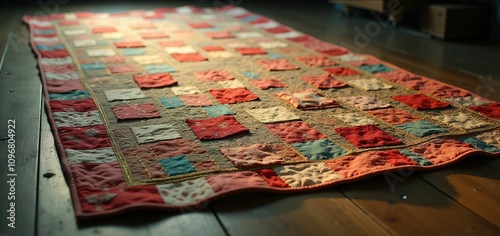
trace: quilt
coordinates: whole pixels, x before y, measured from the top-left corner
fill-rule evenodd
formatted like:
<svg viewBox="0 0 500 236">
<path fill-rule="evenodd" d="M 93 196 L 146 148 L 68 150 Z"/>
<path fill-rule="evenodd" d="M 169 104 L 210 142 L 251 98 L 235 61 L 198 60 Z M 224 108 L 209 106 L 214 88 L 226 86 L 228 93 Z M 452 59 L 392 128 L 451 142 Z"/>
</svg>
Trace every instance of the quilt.
<svg viewBox="0 0 500 236">
<path fill-rule="evenodd" d="M 43 16 L 25 16 L 24 20 L 29 26 L 32 46 L 37 56 L 43 84 L 47 110 L 61 163 L 70 189 L 77 219 L 111 215 L 138 208 L 178 209 L 203 204 L 215 198 L 241 191 L 295 192 L 322 188 L 406 168 L 421 170 L 439 168 L 471 155 L 500 156 L 500 104 L 460 88 L 412 73 L 371 56 L 351 52 L 345 48 L 325 42 L 242 8 L 230 6 L 215 9 L 186 7 L 111 13 L 76 12 Z"/>
</svg>

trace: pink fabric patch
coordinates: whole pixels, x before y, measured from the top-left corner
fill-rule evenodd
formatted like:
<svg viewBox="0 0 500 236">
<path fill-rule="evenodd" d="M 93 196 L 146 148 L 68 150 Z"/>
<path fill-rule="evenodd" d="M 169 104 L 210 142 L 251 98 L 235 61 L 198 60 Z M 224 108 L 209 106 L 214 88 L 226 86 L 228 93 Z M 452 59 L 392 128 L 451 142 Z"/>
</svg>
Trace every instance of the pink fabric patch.
<svg viewBox="0 0 500 236">
<path fill-rule="evenodd" d="M 205 34 L 209 37 L 213 39 L 218 39 L 233 38 L 234 36 L 230 33 L 226 31 L 222 31 L 218 32 L 205 32 Z"/>
<path fill-rule="evenodd" d="M 44 51 L 46 50 L 39 51 L 40 54 L 42 58 L 61 58 L 68 57 L 70 56 L 69 52 L 65 49 L 62 49 L 58 50 L 54 50 Z"/>
<path fill-rule="evenodd" d="M 77 90 L 85 90 L 84 86 L 80 80 L 46 80 L 47 89 L 49 93 L 65 93 Z"/>
<path fill-rule="evenodd" d="M 107 135 L 106 128 L 102 125 L 95 125 L 97 126 L 75 127 L 57 127 L 58 134 L 63 146 L 67 149 L 82 150 L 86 150 L 104 148 L 111 147 L 111 143 Z"/>
<path fill-rule="evenodd" d="M 299 61 L 309 66 L 318 67 L 333 66 L 337 64 L 333 61 L 324 56 L 311 55 L 309 56 L 302 56 L 295 58 Z"/>
<path fill-rule="evenodd" d="M 240 189 L 255 188 L 267 188 L 269 187 L 266 181 L 262 178 L 255 172 L 251 171 L 240 171 L 242 172 L 231 173 L 227 173 L 216 175 L 207 176 L 206 179 L 216 194 L 220 194 L 233 191 Z"/>
<path fill-rule="evenodd" d="M 201 140 L 206 140 L 219 139 L 238 134 L 247 133 L 250 131 L 238 122 L 233 116 L 221 116 L 216 118 L 200 119 L 197 120 L 193 119 L 187 119 L 186 122 L 197 136 Z"/>
<path fill-rule="evenodd" d="M 127 42 L 116 42 L 114 43 L 117 48 L 134 48 L 145 47 L 145 45 L 140 41 L 131 41 Z"/>
<path fill-rule="evenodd" d="M 290 104 L 296 108 L 301 109 L 312 109 L 310 110 L 317 109 L 341 107 L 335 100 L 331 98 L 325 97 L 322 94 L 310 89 L 309 90 L 289 92 L 282 92 L 276 93 L 277 96 L 286 101 Z"/>
<path fill-rule="evenodd" d="M 266 29 L 267 32 L 275 34 L 284 33 L 290 32 L 291 31 L 290 28 L 283 26 L 279 25 L 281 26 L 274 27 L 276 28 Z"/>
<path fill-rule="evenodd" d="M 213 26 L 213 25 L 206 22 L 198 22 L 194 23 L 188 23 L 188 24 L 190 27 L 198 29 L 199 28 L 212 28 Z"/>
<path fill-rule="evenodd" d="M 106 33 L 117 32 L 117 29 L 114 27 L 97 27 L 92 29 L 92 33 L 97 34 Z"/>
<path fill-rule="evenodd" d="M 446 140 L 439 140 L 427 143 L 421 146 L 412 148 L 411 151 L 431 161 L 435 164 L 439 164 L 447 162 L 455 159 L 458 157 L 463 155 L 468 152 L 476 151 L 472 145 L 464 143 L 454 139 L 450 139 Z"/>
<path fill-rule="evenodd" d="M 82 188 L 93 189 L 91 188 L 99 189 L 112 188 L 128 186 L 127 185 L 123 175 L 120 165 L 117 161 L 112 162 L 99 164 L 74 164 L 70 166 L 75 182 L 76 186 L 81 189 Z"/>
<path fill-rule="evenodd" d="M 159 73 L 161 74 L 141 75 L 133 75 L 133 78 L 139 86 L 139 87 L 143 89 L 152 88 L 164 87 L 174 85 L 178 84 L 177 83 L 169 73 Z"/>
<path fill-rule="evenodd" d="M 258 63 L 265 68 L 270 71 L 277 71 L 292 70 L 296 70 L 301 68 L 291 63 L 286 59 L 272 59 L 270 60 L 258 60 L 257 63 Z"/>
<path fill-rule="evenodd" d="M 142 32 L 138 34 L 144 39 L 151 39 L 164 38 L 168 38 L 168 35 L 161 31 L 152 31 L 148 32 Z"/>
<path fill-rule="evenodd" d="M 235 50 L 243 55 L 252 55 L 267 54 L 267 52 L 258 47 L 255 47 L 251 48 L 235 48 Z"/>
<path fill-rule="evenodd" d="M 216 45 L 213 45 L 209 46 L 202 46 L 201 48 L 205 51 L 223 51 L 224 49 L 223 47 Z"/>
<path fill-rule="evenodd" d="M 79 25 L 79 21 L 77 20 L 62 20 L 64 21 L 59 21 L 59 26 L 77 26 Z"/>
<path fill-rule="evenodd" d="M 329 73 L 326 74 L 318 76 L 302 76 L 301 78 L 306 81 L 310 84 L 320 89 L 324 89 L 337 88 L 345 87 L 347 84 L 343 82 L 337 80 L 332 77 L 331 77 Z"/>
<path fill-rule="evenodd" d="M 390 146 L 403 144 L 403 143 L 374 125 L 362 125 L 364 126 L 342 127 L 335 128 L 335 131 L 340 135 L 346 139 L 358 148 L 367 148 L 385 146 Z"/>
<path fill-rule="evenodd" d="M 77 70 L 75 65 L 73 64 L 66 64 L 64 65 L 42 65 L 44 73 L 45 72 L 47 72 L 59 74 L 69 73 L 76 72 Z"/>
<path fill-rule="evenodd" d="M 213 105 L 213 103 L 206 95 L 202 94 L 191 94 L 187 95 L 181 95 L 179 96 L 186 106 L 196 107 L 209 106 Z"/>
<path fill-rule="evenodd" d="M 159 41 L 157 42 L 160 47 L 179 47 L 187 45 L 182 41 L 176 41 L 170 40 L 172 41 Z"/>
<path fill-rule="evenodd" d="M 235 78 L 226 71 L 222 70 L 208 70 L 210 71 L 196 72 L 194 74 L 199 80 L 209 82 L 213 82 L 231 80 Z"/>
<path fill-rule="evenodd" d="M 276 123 L 270 124 L 266 124 L 266 127 L 277 136 L 282 140 L 287 143 L 308 142 L 306 141 L 317 140 L 327 138 L 326 136 L 315 129 L 305 122 L 298 121 L 296 122 Z"/>
<path fill-rule="evenodd" d="M 108 69 L 111 74 L 115 74 L 130 73 L 134 73 L 138 72 L 138 70 L 135 66 L 128 64 L 124 65 L 108 66 L 107 67 Z"/>
<path fill-rule="evenodd" d="M 112 106 L 111 108 L 118 120 L 139 119 L 154 118 L 161 117 L 161 116 L 155 106 L 151 103 L 147 104 L 143 104 L 127 105 Z"/>
<path fill-rule="evenodd" d="M 270 88 L 278 88 L 287 87 L 287 85 L 279 80 L 277 79 L 272 78 L 270 79 L 263 79 L 251 80 L 250 82 L 257 87 L 264 90 Z"/>
<path fill-rule="evenodd" d="M 51 100 L 49 101 L 50 107 L 52 112 L 86 112 L 90 111 L 97 110 L 96 106 L 92 98 L 86 98 L 88 99 L 72 100 Z"/>
<path fill-rule="evenodd" d="M 149 153 L 153 154 L 159 159 L 167 158 L 169 157 L 173 157 L 185 154 L 201 154 L 206 152 L 199 144 L 193 141 L 186 140 L 182 139 L 176 139 L 172 140 L 164 141 L 154 143 L 144 146 L 148 148 Z"/>
<path fill-rule="evenodd" d="M 196 62 L 208 60 L 204 57 L 197 53 L 188 53 L 186 54 L 171 54 L 172 57 L 177 60 L 181 62 Z"/>
<path fill-rule="evenodd" d="M 101 58 L 102 62 L 111 64 L 114 63 L 124 63 L 126 62 L 126 58 L 123 56 L 111 56 L 107 57 L 103 57 Z"/>
<path fill-rule="evenodd" d="M 229 89 L 224 89 L 212 90 L 208 91 L 222 104 L 229 104 L 245 102 L 252 101 L 259 99 L 259 97 L 251 92 L 245 88 L 227 88 Z"/>
<path fill-rule="evenodd" d="M 390 124 L 395 125 L 413 122 L 421 120 L 419 117 L 412 114 L 404 110 L 396 108 L 388 108 L 386 109 L 382 109 L 370 111 L 368 111 L 368 113 Z"/>
</svg>

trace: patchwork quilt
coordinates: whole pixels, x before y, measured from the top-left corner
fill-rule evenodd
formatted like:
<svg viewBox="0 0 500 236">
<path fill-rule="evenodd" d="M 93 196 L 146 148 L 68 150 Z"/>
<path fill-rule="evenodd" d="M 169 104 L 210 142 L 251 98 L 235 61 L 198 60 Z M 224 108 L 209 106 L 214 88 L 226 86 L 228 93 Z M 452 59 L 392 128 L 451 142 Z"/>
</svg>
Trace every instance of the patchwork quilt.
<svg viewBox="0 0 500 236">
<path fill-rule="evenodd" d="M 30 26 L 31 44 L 37 56 L 43 81 L 47 110 L 61 161 L 72 195 L 76 216 L 81 219 L 114 214 L 137 208 L 156 208 L 175 209 L 196 206 L 218 197 L 243 190 L 282 192 L 294 192 L 330 186 L 402 168 L 429 169 L 441 167 L 471 155 L 500 156 L 500 104 L 459 88 L 415 74 L 368 55 L 353 53 L 344 48 L 322 41 L 242 8 L 231 6 L 215 9 L 188 7 L 141 10 L 117 13 L 100 13 L 82 12 L 58 14 L 43 17 L 25 16 L 24 21 Z"/>
</svg>

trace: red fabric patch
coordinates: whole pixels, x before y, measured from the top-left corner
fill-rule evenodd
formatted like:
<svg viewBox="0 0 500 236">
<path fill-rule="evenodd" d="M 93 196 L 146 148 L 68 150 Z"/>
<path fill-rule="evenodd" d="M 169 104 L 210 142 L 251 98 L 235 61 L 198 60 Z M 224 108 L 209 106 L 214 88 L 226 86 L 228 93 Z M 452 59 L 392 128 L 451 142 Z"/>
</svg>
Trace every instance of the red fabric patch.
<svg viewBox="0 0 500 236">
<path fill-rule="evenodd" d="M 250 13 L 246 12 L 248 13 L 244 13 L 240 15 L 234 16 L 234 18 L 239 19 L 250 17 L 250 16 L 254 16 L 255 15 Z"/>
<path fill-rule="evenodd" d="M 46 80 L 47 89 L 49 93 L 66 93 L 71 91 L 80 90 L 85 90 L 84 86 L 80 80 Z"/>
<path fill-rule="evenodd" d="M 205 119 L 201 119 L 197 120 L 193 119 L 187 119 L 186 122 L 197 136 L 201 140 L 205 140 L 220 139 L 232 135 L 250 132 L 249 130 L 238 122 L 233 116 L 220 116 L 220 117 Z"/>
<path fill-rule="evenodd" d="M 342 48 L 334 48 L 336 49 L 331 49 L 322 51 L 318 51 L 326 55 L 333 56 L 338 56 L 347 54 L 350 52 L 346 49 Z"/>
<path fill-rule="evenodd" d="M 92 98 L 86 98 L 88 99 L 72 100 L 51 100 L 49 101 L 50 107 L 52 112 L 86 112 L 90 111 L 97 110 L 96 106 Z"/>
<path fill-rule="evenodd" d="M 49 72 L 58 74 L 61 73 L 69 73 L 76 72 L 77 70 L 75 65 L 73 64 L 66 64 L 64 65 L 42 65 L 44 72 Z"/>
<path fill-rule="evenodd" d="M 392 166 L 397 166 L 414 165 L 418 165 L 418 163 L 407 157 L 397 150 L 389 150 L 381 153 L 385 154 L 385 155 L 387 163 L 388 163 Z"/>
<path fill-rule="evenodd" d="M 155 106 L 151 103 L 147 104 L 143 104 L 127 105 L 112 106 L 111 108 L 118 120 L 136 119 L 140 119 L 151 118 L 161 117 L 161 116 Z"/>
<path fill-rule="evenodd" d="M 206 33 L 204 34 L 213 39 L 218 39 L 233 38 L 234 36 L 230 33 L 226 31 L 221 31 L 219 32 L 204 32 Z"/>
<path fill-rule="evenodd" d="M 213 103 L 208 97 L 203 94 L 192 94 L 188 95 L 179 95 L 179 96 L 182 100 L 186 106 L 199 107 L 205 106 L 209 106 L 213 105 Z"/>
<path fill-rule="evenodd" d="M 106 128 L 102 125 L 95 125 L 97 126 L 75 127 L 57 127 L 58 134 L 63 146 L 67 149 L 82 150 L 89 150 L 94 149 L 112 147 L 111 143 L 107 135 Z"/>
<path fill-rule="evenodd" d="M 464 143 L 458 140 L 454 139 L 447 139 L 445 140 L 438 140 L 427 143 L 421 146 L 415 147 L 411 149 L 411 151 L 431 161 L 436 165 L 454 160 L 466 153 L 473 151 L 478 151 L 470 144 Z"/>
<path fill-rule="evenodd" d="M 188 53 L 186 54 L 171 54 L 172 57 L 177 60 L 181 62 L 196 62 L 208 60 L 204 57 L 197 53 Z"/>
<path fill-rule="evenodd" d="M 117 32 L 117 29 L 114 27 L 97 27 L 92 29 L 92 33 L 96 34 L 105 33 Z"/>
<path fill-rule="evenodd" d="M 144 39 L 149 39 L 164 38 L 168 38 L 168 35 L 161 31 L 153 31 L 149 32 L 142 32 L 138 34 Z"/>
<path fill-rule="evenodd" d="M 258 47 L 253 47 L 255 48 L 235 48 L 235 50 L 243 55 L 254 55 L 267 54 L 267 52 Z"/>
<path fill-rule="evenodd" d="M 270 124 L 266 124 L 266 127 L 277 136 L 282 140 L 287 143 L 308 142 L 306 141 L 317 140 L 327 138 L 326 136 L 315 129 L 305 122 L 301 121 L 297 121 L 297 122 L 275 123 Z"/>
<path fill-rule="evenodd" d="M 428 109 L 445 108 L 451 105 L 447 102 L 442 102 L 422 94 L 414 94 L 412 95 L 405 95 L 393 96 L 393 99 L 403 103 L 417 110 Z"/>
<path fill-rule="evenodd" d="M 311 37 L 307 37 L 303 39 L 305 40 L 298 41 L 296 42 L 306 47 L 312 49 L 318 52 L 326 54 L 332 56 L 336 56 L 346 54 L 349 52 L 344 48 L 340 47 Z"/>
<path fill-rule="evenodd" d="M 164 18 L 164 14 L 160 13 L 156 13 L 149 15 L 150 14 L 143 15 L 143 18 L 146 19 L 162 19 Z"/>
<path fill-rule="evenodd" d="M 377 73 L 377 77 L 383 78 L 394 83 L 405 85 L 405 82 L 415 80 L 420 80 L 420 76 L 401 70 L 394 70 L 396 71 L 387 72 Z"/>
<path fill-rule="evenodd" d="M 329 73 L 326 74 L 318 76 L 305 76 L 301 77 L 301 78 L 317 88 L 322 89 L 338 88 L 346 86 L 347 84 L 343 82 L 337 80 L 332 77 L 331 77 Z"/>
<path fill-rule="evenodd" d="M 269 22 L 269 19 L 268 19 L 264 17 L 259 17 L 259 18 L 248 23 L 253 24 L 260 24 Z"/>
<path fill-rule="evenodd" d="M 395 125 L 413 122 L 420 120 L 422 120 L 420 118 L 404 110 L 395 108 L 386 108 L 388 109 L 383 109 L 368 111 L 367 112 L 376 117 L 390 124 Z"/>
<path fill-rule="evenodd" d="M 386 133 L 379 128 L 374 125 L 362 125 L 364 126 L 342 127 L 335 128 L 335 131 L 340 135 L 346 139 L 358 148 L 367 148 L 385 146 L 399 145 L 403 143 L 389 134 Z"/>
<path fill-rule="evenodd" d="M 170 40 L 172 41 L 159 41 L 157 42 L 159 46 L 164 47 L 179 47 L 187 45 L 184 42 L 180 41 L 176 41 Z"/>
<path fill-rule="evenodd" d="M 270 79 L 265 79 L 251 80 L 250 82 L 257 87 L 264 90 L 272 87 L 277 88 L 287 87 L 287 85 L 279 80 L 277 79 L 272 78 Z"/>
<path fill-rule="evenodd" d="M 478 106 L 469 106 L 468 108 L 484 115 L 492 118 L 500 120 L 500 104 L 498 103 L 491 103 L 493 104 Z"/>
<path fill-rule="evenodd" d="M 126 61 L 125 57 L 123 56 L 110 56 L 106 57 L 102 57 L 101 60 L 105 63 L 125 63 Z"/>
<path fill-rule="evenodd" d="M 130 73 L 134 73 L 138 72 L 138 70 L 135 66 L 127 64 L 125 65 L 107 66 L 108 69 L 111 74 L 115 74 Z"/>
<path fill-rule="evenodd" d="M 340 68 L 327 68 L 323 70 L 327 71 L 332 74 L 336 76 L 351 76 L 360 74 L 360 73 L 354 70 L 348 68 L 342 67 L 338 67 Z"/>
<path fill-rule="evenodd" d="M 188 23 L 189 26 L 193 28 L 212 28 L 213 26 L 213 25 L 206 22 L 199 22 L 195 23 Z"/>
<path fill-rule="evenodd" d="M 290 29 L 288 27 L 282 26 L 277 26 L 277 27 L 269 29 L 266 29 L 267 32 L 275 34 L 284 33 L 290 32 Z"/>
<path fill-rule="evenodd" d="M 310 40 L 311 36 L 305 35 L 300 35 L 302 36 L 298 36 L 293 38 L 287 38 L 287 40 L 294 42 L 303 42 L 305 41 Z"/>
<path fill-rule="evenodd" d="M 195 72 L 194 74 L 199 80 L 204 81 L 210 82 L 225 81 L 234 79 L 234 77 L 230 75 L 227 71 L 221 70 L 208 70 L 210 71 L 199 72 Z"/>
<path fill-rule="evenodd" d="M 33 33 L 34 38 L 35 37 L 39 37 L 50 38 L 57 37 L 57 34 L 56 33 L 50 34 L 43 34 Z"/>
<path fill-rule="evenodd" d="M 362 65 L 372 65 L 383 64 L 383 61 L 380 60 L 376 58 L 372 57 L 368 57 L 367 59 L 359 61 L 352 61 L 347 63 L 353 66 L 358 67 Z"/>
<path fill-rule="evenodd" d="M 59 50 L 39 51 L 40 54 L 42 58 L 61 58 L 70 56 L 69 52 L 65 49 L 61 49 Z"/>
<path fill-rule="evenodd" d="M 290 187 L 284 180 L 279 177 L 273 169 L 263 169 L 255 171 L 259 174 L 260 178 L 261 177 L 272 187 L 282 188 L 286 188 Z"/>
<path fill-rule="evenodd" d="M 205 51 L 222 51 L 225 49 L 220 46 L 216 45 L 211 45 L 209 46 L 202 46 L 201 48 Z"/>
<path fill-rule="evenodd" d="M 227 88 L 229 89 L 224 89 L 212 90 L 208 91 L 222 104 L 229 104 L 252 101 L 260 98 L 245 88 Z"/>
<path fill-rule="evenodd" d="M 59 26 L 77 26 L 79 25 L 79 21 L 77 20 L 64 20 L 59 22 Z"/>
<path fill-rule="evenodd" d="M 275 71 L 292 70 L 296 70 L 301 68 L 297 66 L 296 66 L 288 61 L 287 59 L 274 59 L 270 60 L 258 60 L 257 63 L 258 63 L 265 68 L 270 71 Z"/>
<path fill-rule="evenodd" d="M 309 66 L 317 67 L 332 66 L 336 65 L 337 64 L 333 61 L 324 56 L 319 56 L 314 55 L 310 56 L 302 56 L 295 58 L 299 61 Z"/>
<path fill-rule="evenodd" d="M 134 48 L 145 47 L 145 45 L 140 41 L 132 41 L 128 42 L 116 42 L 114 43 L 117 48 Z"/>
<path fill-rule="evenodd" d="M 322 94 L 310 89 L 307 90 L 299 91 L 278 92 L 276 95 L 298 109 L 311 110 L 319 109 L 341 107 L 333 98 L 326 97 Z"/>
<path fill-rule="evenodd" d="M 150 22 L 142 22 L 140 23 L 135 23 L 129 24 L 129 26 L 130 28 L 135 30 L 144 29 L 154 29 L 156 28 L 154 24 Z"/>
<path fill-rule="evenodd" d="M 169 73 L 159 73 L 161 74 L 141 75 L 133 75 L 133 79 L 134 79 L 141 89 L 154 88 L 176 85 L 177 83 Z"/>
</svg>

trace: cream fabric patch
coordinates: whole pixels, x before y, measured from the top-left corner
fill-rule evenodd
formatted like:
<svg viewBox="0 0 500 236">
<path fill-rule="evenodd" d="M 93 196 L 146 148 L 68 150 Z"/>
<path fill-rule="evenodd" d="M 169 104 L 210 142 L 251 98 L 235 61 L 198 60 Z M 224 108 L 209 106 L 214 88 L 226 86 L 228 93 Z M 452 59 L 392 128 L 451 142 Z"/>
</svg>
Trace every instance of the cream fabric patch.
<svg viewBox="0 0 500 236">
<path fill-rule="evenodd" d="M 164 48 L 165 51 L 170 54 L 182 54 L 195 53 L 197 52 L 196 49 L 191 46 L 182 46 L 178 47 L 168 47 Z"/>
<path fill-rule="evenodd" d="M 60 42 L 58 37 L 33 37 L 33 41 L 36 43 L 58 43 Z"/>
<path fill-rule="evenodd" d="M 80 150 L 66 149 L 65 148 L 65 152 L 69 165 L 77 164 L 96 164 L 112 162 L 117 160 L 116 156 L 112 148 L 105 148 L 101 149 Z"/>
<path fill-rule="evenodd" d="M 271 21 L 267 22 L 259 24 L 256 24 L 252 25 L 256 28 L 269 29 L 275 28 L 279 26 L 280 26 L 280 24 L 274 21 Z"/>
<path fill-rule="evenodd" d="M 219 84 L 224 88 L 237 88 L 246 87 L 245 85 L 240 82 L 241 81 L 234 79 L 236 80 L 220 81 Z"/>
<path fill-rule="evenodd" d="M 85 112 L 54 112 L 53 117 L 55 122 L 58 127 L 77 127 L 88 126 L 99 125 L 103 123 L 101 119 L 98 110 L 93 111 Z"/>
<path fill-rule="evenodd" d="M 500 148 L 500 129 L 499 131 L 498 129 L 493 131 L 484 133 L 477 136 L 476 137 L 480 139 L 486 143 L 493 146 L 498 147 Z"/>
<path fill-rule="evenodd" d="M 112 32 L 108 33 L 104 33 L 103 32 L 102 37 L 108 39 L 113 39 L 122 38 L 123 36 L 123 34 L 119 32 Z"/>
<path fill-rule="evenodd" d="M 183 86 L 179 87 L 172 87 L 171 89 L 174 94 L 179 95 L 197 94 L 201 93 L 199 89 L 197 87 L 193 86 Z"/>
<path fill-rule="evenodd" d="M 390 89 L 394 87 L 390 85 L 385 83 L 375 78 L 370 78 L 372 79 L 359 79 L 351 80 L 347 82 L 348 84 L 356 86 L 361 88 L 367 91 L 372 91 L 386 89 Z"/>
<path fill-rule="evenodd" d="M 77 72 L 67 73 L 57 73 L 45 72 L 44 75 L 45 79 L 62 80 L 71 80 L 80 79 L 80 77 L 78 73 Z"/>
<path fill-rule="evenodd" d="M 262 42 L 258 43 L 259 46 L 264 49 L 267 49 L 282 48 L 290 46 L 286 43 L 279 41 L 270 41 L 268 42 Z"/>
<path fill-rule="evenodd" d="M 181 137 L 181 136 L 175 127 L 169 124 L 163 124 L 159 125 L 153 125 L 137 127 L 131 127 L 132 131 L 134 134 L 139 144 L 149 143 L 157 141 L 176 139 Z"/>
<path fill-rule="evenodd" d="M 160 185 L 155 185 L 160 195 L 163 199 L 167 207 L 168 206 L 180 206 L 195 203 L 209 198 L 215 195 L 214 191 L 210 184 L 206 181 L 204 177 L 199 178 L 176 183 L 172 183 Z"/>
<path fill-rule="evenodd" d="M 463 112 L 456 112 L 458 113 L 450 114 L 445 114 L 437 116 L 433 116 L 432 118 L 438 122 L 442 122 L 443 123 L 451 126 L 458 129 L 472 129 L 484 127 L 488 126 L 490 124 L 480 119 L 470 115 Z"/>
<path fill-rule="evenodd" d="M 275 37 L 278 38 L 282 39 L 289 38 L 295 38 L 303 35 L 303 34 L 296 31 L 291 31 L 289 32 L 277 34 L 275 34 Z"/>
<path fill-rule="evenodd" d="M 260 38 L 265 36 L 261 33 L 256 31 L 250 31 L 246 32 L 236 32 L 232 34 L 237 38 L 245 39 L 250 38 Z"/>
<path fill-rule="evenodd" d="M 77 20 L 78 18 L 76 14 L 74 13 L 65 13 L 64 15 L 64 19 L 67 20 Z"/>
<path fill-rule="evenodd" d="M 70 30 L 64 30 L 63 33 L 65 36 L 79 36 L 84 35 L 86 34 L 86 30 L 84 29 L 72 29 Z"/>
<path fill-rule="evenodd" d="M 230 48 L 240 48 L 249 47 L 249 44 L 248 44 L 244 42 L 236 41 L 232 41 L 234 42 L 230 42 L 226 45 Z"/>
<path fill-rule="evenodd" d="M 254 109 L 246 110 L 246 112 L 252 116 L 260 122 L 264 123 L 268 123 L 279 122 L 285 121 L 300 120 L 300 117 L 291 112 L 284 107 L 282 106 L 273 106 L 275 107 L 266 108 Z"/>
<path fill-rule="evenodd" d="M 278 176 L 282 179 L 289 185 L 292 187 L 301 187 L 330 182 L 336 180 L 343 178 L 331 170 L 323 163 L 306 163 L 304 164 L 283 166 L 275 168 L 274 169 Z"/>
<path fill-rule="evenodd" d="M 344 54 L 346 55 L 336 56 L 335 58 L 344 62 L 362 61 L 367 59 L 367 57 L 365 56 L 354 54 Z"/>
<path fill-rule="evenodd" d="M 109 101 L 126 100 L 130 100 L 144 98 L 146 97 L 141 90 L 142 89 L 137 88 L 133 88 L 131 89 L 126 89 L 108 90 L 104 91 L 105 95 Z"/>
<path fill-rule="evenodd" d="M 227 51 L 210 51 L 212 52 L 207 52 L 208 57 L 213 58 L 225 58 L 234 57 L 235 55 L 234 53 Z"/>
<path fill-rule="evenodd" d="M 381 108 L 386 108 L 391 106 L 389 103 L 379 100 L 375 97 L 361 96 L 354 96 L 352 97 L 346 97 L 340 98 L 343 100 L 356 107 L 357 107 L 362 110 L 369 110 Z"/>
<path fill-rule="evenodd" d="M 472 96 L 468 96 L 466 97 L 460 97 L 444 98 L 449 102 L 455 104 L 459 104 L 459 105 L 467 107 L 470 106 L 478 106 L 485 105 L 490 103 L 492 103 L 481 98 Z"/>
<path fill-rule="evenodd" d="M 376 121 L 373 119 L 369 118 L 364 115 L 357 113 L 343 113 L 341 114 L 335 115 L 333 116 L 340 120 L 342 120 L 341 121 L 353 126 L 367 125 L 370 124 L 376 124 Z"/>
<path fill-rule="evenodd" d="M 133 60 L 142 65 L 153 64 L 162 64 L 163 62 L 163 60 L 161 56 L 159 55 L 145 55 L 143 56 L 135 56 L 134 55 Z"/>
<path fill-rule="evenodd" d="M 66 65 L 74 63 L 72 62 L 74 61 L 70 58 L 72 57 L 64 57 L 62 58 L 41 58 L 40 62 L 41 62 L 42 65 Z"/>
<path fill-rule="evenodd" d="M 116 52 L 114 50 L 110 49 L 88 49 L 87 52 L 90 57 L 100 57 L 111 56 L 115 56 L 116 54 Z"/>
<path fill-rule="evenodd" d="M 73 42 L 76 48 L 77 47 L 88 47 L 95 46 L 97 45 L 97 41 L 93 39 L 77 39 L 79 40 L 74 40 Z"/>
</svg>

